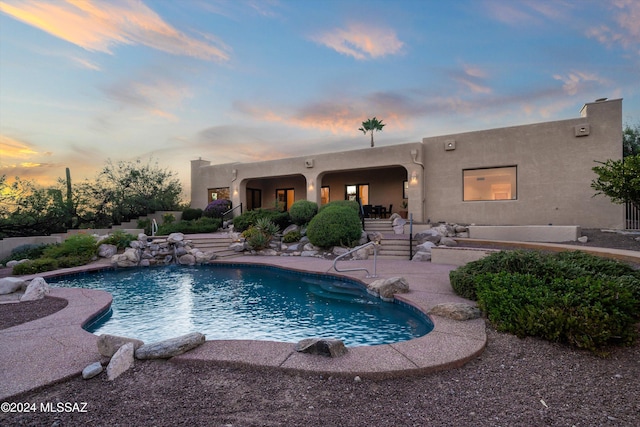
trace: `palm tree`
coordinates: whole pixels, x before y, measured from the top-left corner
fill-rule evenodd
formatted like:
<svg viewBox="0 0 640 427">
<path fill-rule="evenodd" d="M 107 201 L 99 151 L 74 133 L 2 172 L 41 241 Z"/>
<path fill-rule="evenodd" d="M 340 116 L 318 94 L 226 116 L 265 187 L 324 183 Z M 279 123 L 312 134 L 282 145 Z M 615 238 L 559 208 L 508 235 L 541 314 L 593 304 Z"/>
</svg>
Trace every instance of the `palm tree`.
<svg viewBox="0 0 640 427">
<path fill-rule="evenodd" d="M 369 120 L 362 122 L 362 127 L 358 129 L 366 135 L 367 132 L 371 132 L 371 147 L 374 147 L 374 142 L 373 131 L 381 131 L 385 124 L 382 123 L 382 120 L 379 120 L 375 117 Z"/>
</svg>

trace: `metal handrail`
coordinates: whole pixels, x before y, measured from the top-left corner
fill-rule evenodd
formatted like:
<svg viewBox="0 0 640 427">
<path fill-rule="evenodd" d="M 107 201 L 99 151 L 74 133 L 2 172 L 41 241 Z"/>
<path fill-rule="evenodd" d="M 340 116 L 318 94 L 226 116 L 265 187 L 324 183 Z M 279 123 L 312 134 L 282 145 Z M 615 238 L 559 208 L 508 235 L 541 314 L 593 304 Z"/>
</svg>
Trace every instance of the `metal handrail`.
<svg viewBox="0 0 640 427">
<path fill-rule="evenodd" d="M 152 237 L 156 236 L 155 235 L 158 231 L 158 226 L 157 222 L 155 218 L 153 218 L 152 221 L 151 227 Z"/>
<path fill-rule="evenodd" d="M 376 264 L 377 262 L 377 252 L 379 243 L 372 241 L 356 247 L 349 251 L 335 258 L 333 265 L 333 269 L 337 272 L 363 271 L 366 271 L 367 275 L 366 278 L 373 278 L 378 277 L 377 274 Z M 374 247 L 374 257 L 373 276 L 367 269 L 363 267 L 353 268 L 349 269 L 339 270 L 336 266 L 337 261 L 346 256 L 366 247 L 373 245 Z"/>
<path fill-rule="evenodd" d="M 242 214 L 242 208 L 243 204 L 241 202 L 239 205 L 235 207 L 230 209 L 222 214 L 222 216 L 223 220 L 225 216 L 230 213 L 239 208 L 240 208 L 240 214 Z"/>
</svg>

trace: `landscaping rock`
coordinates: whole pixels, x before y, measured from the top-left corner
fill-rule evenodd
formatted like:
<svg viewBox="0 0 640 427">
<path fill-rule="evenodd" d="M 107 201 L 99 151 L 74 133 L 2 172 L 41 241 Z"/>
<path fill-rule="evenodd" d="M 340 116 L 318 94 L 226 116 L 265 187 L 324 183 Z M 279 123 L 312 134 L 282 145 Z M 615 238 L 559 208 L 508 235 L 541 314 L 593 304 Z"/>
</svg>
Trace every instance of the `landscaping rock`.
<svg viewBox="0 0 640 427">
<path fill-rule="evenodd" d="M 480 309 L 476 307 L 463 303 L 443 303 L 437 305 L 430 310 L 429 314 L 448 318 L 461 321 L 475 319 L 481 317 L 482 314 Z"/>
<path fill-rule="evenodd" d="M 197 332 L 192 333 L 158 342 L 144 345 L 139 348 L 135 351 L 135 357 L 139 359 L 166 359 L 186 352 L 201 345 L 205 342 L 205 335 Z"/>
<path fill-rule="evenodd" d="M 308 339 L 304 339 L 298 342 L 295 346 L 296 351 L 309 354 L 320 355 L 328 357 L 338 357 L 346 354 L 348 350 L 342 341 L 337 339 L 310 338 Z"/>
<path fill-rule="evenodd" d="M 424 252 L 431 253 L 431 248 L 438 246 L 434 243 L 429 241 L 425 241 L 425 242 L 420 244 L 416 246 L 417 251 L 420 252 Z"/>
<path fill-rule="evenodd" d="M 190 254 L 184 254 L 178 258 L 178 263 L 181 265 L 187 265 L 191 266 L 196 264 L 196 257 Z"/>
<path fill-rule="evenodd" d="M 440 245 L 451 247 L 459 245 L 458 244 L 453 238 L 447 237 L 442 237 L 440 240 Z"/>
<path fill-rule="evenodd" d="M 45 295 L 49 294 L 50 290 L 49 286 L 43 277 L 37 277 L 32 279 L 26 289 L 24 295 L 20 299 L 20 301 L 32 301 L 42 299 Z"/>
<path fill-rule="evenodd" d="M 430 261 L 431 259 L 431 252 L 418 252 L 413 255 L 411 261 L 421 262 L 424 261 Z"/>
<path fill-rule="evenodd" d="M 182 233 L 171 233 L 167 238 L 167 242 L 169 243 L 173 243 L 182 242 L 184 239 L 184 234 Z"/>
<path fill-rule="evenodd" d="M 29 261 L 29 259 L 23 259 L 21 260 L 12 260 L 7 262 L 6 265 L 7 268 L 12 268 L 19 264 Z"/>
<path fill-rule="evenodd" d="M 344 254 L 348 252 L 350 250 L 347 248 L 341 247 L 339 246 L 335 246 L 332 251 L 333 255 L 335 255 L 339 256 Z"/>
<path fill-rule="evenodd" d="M 229 249 L 234 251 L 237 252 L 241 252 L 245 250 L 245 243 L 243 242 L 234 242 L 229 245 Z"/>
<path fill-rule="evenodd" d="M 258 255 L 267 256 L 277 256 L 278 254 L 278 252 L 274 249 L 270 249 L 264 249 L 257 251 Z"/>
<path fill-rule="evenodd" d="M 9 294 L 17 291 L 22 288 L 26 288 L 28 284 L 24 279 L 12 277 L 6 277 L 0 279 L 0 295 Z"/>
<path fill-rule="evenodd" d="M 586 236 L 582 236 L 578 238 L 577 237 L 577 241 L 581 243 L 587 243 L 588 241 L 588 237 Z"/>
<path fill-rule="evenodd" d="M 300 256 L 303 257 L 314 257 L 318 255 L 318 251 L 312 250 L 305 250 L 301 252 Z"/>
<path fill-rule="evenodd" d="M 216 258 L 216 254 L 212 251 L 205 251 L 207 252 L 197 251 L 195 255 L 197 264 L 205 264 L 210 262 L 208 261 L 215 260 Z"/>
<path fill-rule="evenodd" d="M 103 367 L 101 363 L 100 362 L 96 362 L 89 365 L 83 369 L 82 374 L 83 379 L 89 379 L 94 377 L 101 373 L 103 371 Z"/>
<path fill-rule="evenodd" d="M 98 256 L 104 258 L 110 258 L 117 253 L 118 250 L 116 245 L 108 244 L 101 244 L 98 248 Z"/>
<path fill-rule="evenodd" d="M 133 343 L 127 343 L 118 349 L 111 359 L 107 367 L 107 377 L 110 382 L 129 369 L 134 365 L 134 347 Z"/>
<path fill-rule="evenodd" d="M 134 351 L 136 350 L 144 344 L 144 342 L 140 340 L 131 338 L 114 335 L 107 334 L 103 334 L 98 337 L 97 346 L 98 350 L 101 355 L 107 357 L 112 357 L 116 353 L 119 348 L 128 343 L 132 343 L 134 347 Z"/>
<path fill-rule="evenodd" d="M 367 286 L 367 291 L 371 294 L 377 296 L 386 301 L 392 301 L 394 298 L 394 294 L 399 293 L 405 293 L 409 292 L 409 285 L 406 279 L 402 277 L 393 277 L 386 279 L 380 279 L 373 282 Z"/>
<path fill-rule="evenodd" d="M 282 235 L 284 236 L 291 232 L 293 232 L 300 231 L 300 227 L 298 225 L 292 224 L 287 227 L 282 231 Z"/>
</svg>

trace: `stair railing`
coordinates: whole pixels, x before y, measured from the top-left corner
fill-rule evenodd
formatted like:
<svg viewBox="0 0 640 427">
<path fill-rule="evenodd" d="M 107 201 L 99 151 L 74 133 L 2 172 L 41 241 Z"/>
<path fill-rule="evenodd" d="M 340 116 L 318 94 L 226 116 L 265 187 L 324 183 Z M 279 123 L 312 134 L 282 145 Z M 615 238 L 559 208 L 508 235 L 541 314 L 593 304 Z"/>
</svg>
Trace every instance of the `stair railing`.
<svg viewBox="0 0 640 427">
<path fill-rule="evenodd" d="M 379 242 L 371 241 L 360 246 L 356 247 L 345 253 L 335 258 L 333 265 L 333 269 L 337 272 L 365 271 L 367 274 L 366 278 L 373 278 L 377 277 L 377 253 Z M 374 250 L 373 269 L 373 275 L 367 269 L 363 267 L 359 267 L 347 269 L 339 270 L 336 266 L 337 262 L 341 259 L 361 249 L 368 247 L 369 246 L 373 246 Z"/>
<path fill-rule="evenodd" d="M 151 227 L 152 237 L 154 237 L 158 231 L 158 225 L 156 220 L 155 217 L 152 221 Z"/>
<path fill-rule="evenodd" d="M 240 214 L 244 213 L 243 212 L 243 204 L 241 203 L 235 207 L 228 210 L 222 214 L 222 219 L 224 220 L 225 217 L 230 213 L 239 208 L 240 210 Z"/>
<path fill-rule="evenodd" d="M 412 213 L 410 214 L 409 215 L 409 260 L 412 260 L 413 256 L 413 233 L 412 229 L 413 223 L 413 217 Z"/>
</svg>

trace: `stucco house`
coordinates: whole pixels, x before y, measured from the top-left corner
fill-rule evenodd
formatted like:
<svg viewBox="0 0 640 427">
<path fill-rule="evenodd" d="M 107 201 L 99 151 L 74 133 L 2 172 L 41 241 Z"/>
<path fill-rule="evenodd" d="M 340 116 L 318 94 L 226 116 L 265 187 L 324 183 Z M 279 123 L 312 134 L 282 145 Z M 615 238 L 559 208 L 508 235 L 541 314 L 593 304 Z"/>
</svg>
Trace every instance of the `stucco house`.
<svg viewBox="0 0 640 427">
<path fill-rule="evenodd" d="M 191 161 L 191 206 L 204 208 L 214 198 L 229 198 L 235 207 L 242 204 L 244 210 L 262 207 L 288 209 L 294 201 L 304 199 L 323 204 L 333 200 L 358 199 L 364 205 L 380 206 L 398 213 L 405 203 L 413 222 L 420 223 L 444 221 L 462 224 L 495 225 L 576 225 L 585 228 L 625 228 L 625 206 L 613 204 L 606 196 L 595 196 L 590 184 L 596 176 L 592 169 L 596 162 L 622 158 L 622 99 L 604 100 L 584 104 L 579 118 L 425 138 L 419 142 L 257 162 L 212 165 L 210 161 L 200 159 Z"/>
</svg>

